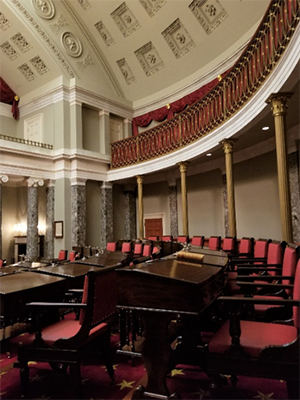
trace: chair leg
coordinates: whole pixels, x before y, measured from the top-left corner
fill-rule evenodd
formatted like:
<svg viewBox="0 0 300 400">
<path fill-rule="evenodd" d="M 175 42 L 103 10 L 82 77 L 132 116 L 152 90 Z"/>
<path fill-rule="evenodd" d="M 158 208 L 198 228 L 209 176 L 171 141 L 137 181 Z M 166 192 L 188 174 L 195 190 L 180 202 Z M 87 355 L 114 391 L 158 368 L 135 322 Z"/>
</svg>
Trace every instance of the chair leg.
<svg viewBox="0 0 300 400">
<path fill-rule="evenodd" d="M 300 399 L 300 382 L 298 381 L 286 381 L 287 390 L 288 394 L 288 398 L 291 399 Z"/>
<path fill-rule="evenodd" d="M 29 374 L 29 369 L 27 361 L 23 362 L 20 362 L 20 373 L 21 391 L 21 397 L 24 398 L 26 397 L 28 392 Z"/>
<path fill-rule="evenodd" d="M 114 384 L 115 381 L 115 376 L 113 367 L 112 362 L 111 352 L 110 339 L 110 330 L 106 331 L 108 332 L 105 332 L 102 338 L 102 344 L 101 342 L 102 350 L 103 360 L 106 367 L 108 374 Z"/>
<path fill-rule="evenodd" d="M 78 363 L 71 363 L 69 368 L 70 372 L 71 382 L 73 389 L 74 395 L 74 399 L 82 399 L 83 397 L 82 385 L 81 380 L 81 367 L 80 362 L 76 362 Z"/>
</svg>

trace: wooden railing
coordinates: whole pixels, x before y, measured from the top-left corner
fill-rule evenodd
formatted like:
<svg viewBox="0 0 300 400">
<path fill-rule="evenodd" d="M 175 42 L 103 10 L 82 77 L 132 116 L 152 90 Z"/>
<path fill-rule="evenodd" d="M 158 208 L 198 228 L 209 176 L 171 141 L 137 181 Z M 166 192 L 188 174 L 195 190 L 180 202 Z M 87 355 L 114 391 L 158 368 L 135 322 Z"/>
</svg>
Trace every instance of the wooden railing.
<svg viewBox="0 0 300 400">
<path fill-rule="evenodd" d="M 201 138 L 218 127 L 239 111 L 264 83 L 277 64 L 285 50 L 299 22 L 300 16 L 300 5 L 299 0 L 272 0 L 262 21 L 253 38 L 239 59 L 232 68 L 214 89 L 197 102 L 176 116 L 172 119 L 142 133 L 111 144 L 111 169 L 134 165 L 175 151 Z"/>
</svg>

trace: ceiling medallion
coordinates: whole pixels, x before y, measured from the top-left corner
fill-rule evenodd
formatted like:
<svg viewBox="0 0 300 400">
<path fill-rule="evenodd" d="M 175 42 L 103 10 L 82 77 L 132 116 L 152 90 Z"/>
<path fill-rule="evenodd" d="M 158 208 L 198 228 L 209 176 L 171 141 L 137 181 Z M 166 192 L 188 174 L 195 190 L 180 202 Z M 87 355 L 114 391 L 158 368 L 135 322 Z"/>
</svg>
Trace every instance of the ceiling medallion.
<svg viewBox="0 0 300 400">
<path fill-rule="evenodd" d="M 54 17 L 55 13 L 55 9 L 53 4 L 51 0 L 32 0 L 32 4 L 34 7 L 36 11 L 39 16 L 45 19 L 51 19 Z"/>
<path fill-rule="evenodd" d="M 67 53 L 73 57 L 79 57 L 82 53 L 82 46 L 80 40 L 73 34 L 69 32 L 65 32 L 62 36 L 62 43 Z"/>
</svg>

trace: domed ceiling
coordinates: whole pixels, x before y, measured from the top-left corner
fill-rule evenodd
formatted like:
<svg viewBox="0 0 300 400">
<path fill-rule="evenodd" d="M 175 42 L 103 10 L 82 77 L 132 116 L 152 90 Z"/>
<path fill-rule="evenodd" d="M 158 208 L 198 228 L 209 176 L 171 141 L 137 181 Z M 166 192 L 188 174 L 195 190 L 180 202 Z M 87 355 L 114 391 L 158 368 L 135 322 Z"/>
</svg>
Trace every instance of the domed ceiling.
<svg viewBox="0 0 300 400">
<path fill-rule="evenodd" d="M 1 0 L 0 24 L 1 76 L 22 101 L 23 96 L 56 80 L 66 85 L 76 85 L 90 91 L 112 99 L 121 99 L 134 107 L 144 106 L 156 102 L 168 95 L 175 96 L 184 88 L 191 91 L 207 81 L 213 79 L 232 65 L 254 33 L 268 6 L 270 0 L 84 0 Z"/>
</svg>

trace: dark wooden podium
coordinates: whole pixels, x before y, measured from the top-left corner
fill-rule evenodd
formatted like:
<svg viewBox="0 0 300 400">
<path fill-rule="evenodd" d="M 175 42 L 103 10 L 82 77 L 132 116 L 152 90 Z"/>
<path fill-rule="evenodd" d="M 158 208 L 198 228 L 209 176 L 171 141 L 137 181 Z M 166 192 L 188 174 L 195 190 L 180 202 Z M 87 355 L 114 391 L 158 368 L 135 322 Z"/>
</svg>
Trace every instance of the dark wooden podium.
<svg viewBox="0 0 300 400">
<path fill-rule="evenodd" d="M 179 316 L 199 316 L 220 294 L 224 285 L 224 268 L 215 266 L 179 260 L 174 257 L 124 268 L 117 270 L 118 276 L 118 306 L 119 310 L 129 309 L 141 316 L 144 322 L 144 342 L 142 348 L 142 352 L 148 377 L 147 385 L 136 390 L 132 398 L 158 398 L 165 399 L 169 398 L 169 392 L 166 383 L 166 376 L 169 371 L 172 350 L 170 340 L 170 322 Z M 171 398 L 177 398 L 173 394 Z"/>
</svg>

